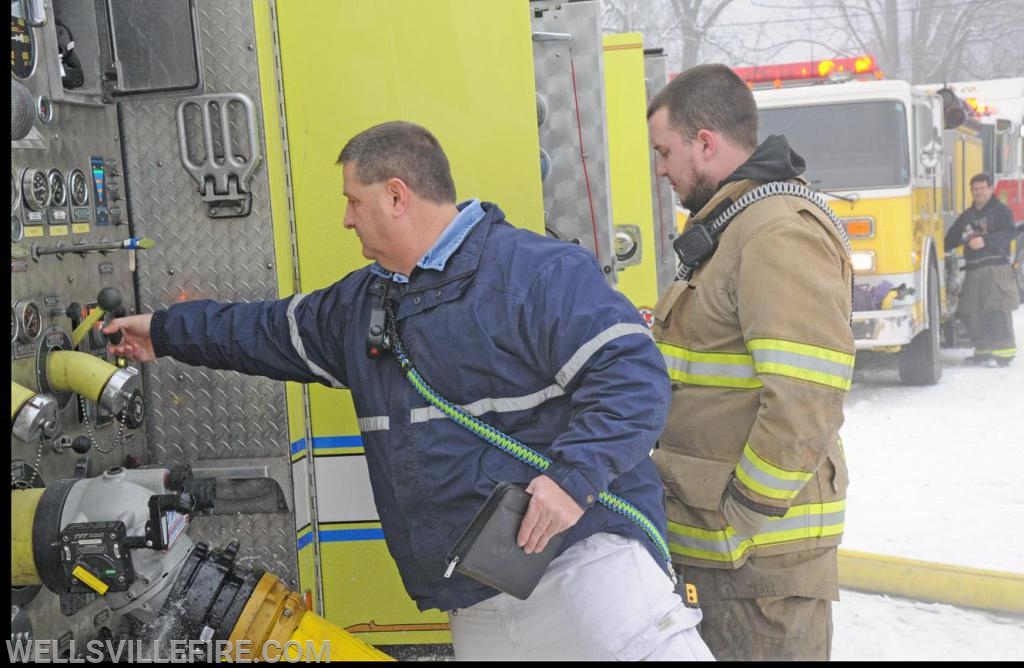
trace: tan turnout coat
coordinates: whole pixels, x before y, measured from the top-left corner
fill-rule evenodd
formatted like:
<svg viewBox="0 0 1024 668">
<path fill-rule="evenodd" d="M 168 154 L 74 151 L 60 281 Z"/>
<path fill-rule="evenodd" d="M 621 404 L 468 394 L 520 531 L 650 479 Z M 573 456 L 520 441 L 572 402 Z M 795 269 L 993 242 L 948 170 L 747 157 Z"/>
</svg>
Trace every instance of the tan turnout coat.
<svg viewBox="0 0 1024 668">
<path fill-rule="evenodd" d="M 655 308 L 653 331 L 673 382 L 673 402 L 667 426 L 653 455 L 666 486 L 670 543 L 676 563 L 736 569 L 752 555 L 769 556 L 840 544 L 848 476 L 838 431 L 843 422 L 843 402 L 852 378 L 854 343 L 851 327 L 851 268 L 844 240 L 825 213 L 805 198 L 773 194 L 740 212 L 719 237 L 717 252 L 686 281 L 676 281 L 664 292 Z M 733 477 L 748 506 L 772 517 L 755 537 L 743 541 L 733 534 L 720 510 L 723 494 Z M 694 218 L 699 219 L 726 197 L 736 200 L 761 182 L 746 180 L 726 184 Z"/>
</svg>

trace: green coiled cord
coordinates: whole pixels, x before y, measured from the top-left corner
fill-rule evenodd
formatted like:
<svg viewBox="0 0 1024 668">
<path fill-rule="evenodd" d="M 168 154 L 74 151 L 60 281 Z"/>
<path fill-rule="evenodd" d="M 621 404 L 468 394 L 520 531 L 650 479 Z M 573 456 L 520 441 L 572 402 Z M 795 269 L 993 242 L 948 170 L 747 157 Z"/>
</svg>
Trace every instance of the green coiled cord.
<svg viewBox="0 0 1024 668">
<path fill-rule="evenodd" d="M 404 351 L 396 330 L 390 330 L 391 349 L 407 378 L 420 395 L 456 423 L 515 458 L 542 472 L 546 471 L 552 462 L 549 458 L 470 414 L 438 394 L 420 375 Z M 618 496 L 605 491 L 598 494 L 599 504 L 628 518 L 643 529 L 657 547 L 666 563 L 669 576 L 673 583 L 677 582 L 667 543 L 647 516 L 632 504 Z"/>
</svg>

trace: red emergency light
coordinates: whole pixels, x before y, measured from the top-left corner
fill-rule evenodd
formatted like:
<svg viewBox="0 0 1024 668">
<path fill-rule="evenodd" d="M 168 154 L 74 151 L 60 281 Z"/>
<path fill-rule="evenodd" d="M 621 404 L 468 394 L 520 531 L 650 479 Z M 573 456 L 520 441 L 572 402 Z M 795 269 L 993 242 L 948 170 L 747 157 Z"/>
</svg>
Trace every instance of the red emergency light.
<svg viewBox="0 0 1024 668">
<path fill-rule="evenodd" d="M 732 68 L 744 81 L 751 85 L 771 83 L 779 88 L 784 82 L 825 80 L 848 75 L 857 77 L 874 74 L 877 79 L 882 76 L 873 58 L 867 55 L 852 57 L 823 59 L 784 64 L 740 67 Z"/>
</svg>

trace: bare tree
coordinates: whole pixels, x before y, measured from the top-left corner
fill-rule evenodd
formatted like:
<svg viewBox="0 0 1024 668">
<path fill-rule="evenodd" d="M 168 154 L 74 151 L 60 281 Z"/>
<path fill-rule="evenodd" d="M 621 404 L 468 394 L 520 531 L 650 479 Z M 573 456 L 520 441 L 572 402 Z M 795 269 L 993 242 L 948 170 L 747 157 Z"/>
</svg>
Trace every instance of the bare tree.
<svg viewBox="0 0 1024 668">
<path fill-rule="evenodd" d="M 668 6 L 668 0 L 602 0 L 602 24 L 604 31 L 616 33 L 638 31 L 643 33 L 645 47 L 671 48 L 674 52 L 678 42 L 678 20 L 671 12 Z"/>
<path fill-rule="evenodd" d="M 680 70 L 701 63 L 701 51 L 705 38 L 728 7 L 735 0 L 602 0 L 604 30 L 611 32 L 638 30 L 644 33 L 645 45 L 665 47 Z"/>
<path fill-rule="evenodd" d="M 734 66 L 778 62 L 789 54 L 811 52 L 811 57 L 790 57 L 799 60 L 867 53 L 873 55 L 888 78 L 898 78 L 920 83 L 1019 76 L 1024 62 L 1024 0 L 648 0 L 603 0 L 606 30 L 638 30 L 664 42 L 674 69 L 684 69 L 700 62 L 724 62 Z"/>
<path fill-rule="evenodd" d="M 724 11 L 732 4 L 734 0 L 670 0 L 670 6 L 678 24 L 682 43 L 681 68 L 685 69 L 693 66 L 701 62 L 700 58 L 701 48 L 706 35 L 712 30 Z"/>
<path fill-rule="evenodd" d="M 991 20 L 993 16 L 999 17 L 1002 23 L 1013 23 L 1005 20 L 1009 4 L 1020 4 L 1020 0 L 990 0 L 986 2 L 956 2 L 949 0 L 845 0 L 832 4 L 841 15 L 839 26 L 847 31 L 852 41 L 865 52 L 875 53 L 878 61 L 889 76 L 916 82 L 931 82 L 959 77 L 970 52 L 985 47 L 998 23 Z"/>
</svg>

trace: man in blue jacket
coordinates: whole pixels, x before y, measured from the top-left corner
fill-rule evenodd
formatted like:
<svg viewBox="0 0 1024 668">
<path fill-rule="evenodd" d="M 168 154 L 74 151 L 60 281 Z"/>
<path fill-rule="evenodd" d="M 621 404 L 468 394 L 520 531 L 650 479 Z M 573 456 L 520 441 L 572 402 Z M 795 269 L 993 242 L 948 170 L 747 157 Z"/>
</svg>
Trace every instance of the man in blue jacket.
<svg viewBox="0 0 1024 668">
<path fill-rule="evenodd" d="M 112 321 L 103 331 L 124 334 L 110 352 L 145 362 L 167 355 L 186 363 L 291 381 L 350 387 L 363 437 L 373 494 L 387 543 L 408 592 L 421 609 L 448 610 L 456 659 L 712 659 L 695 628 L 701 616 L 675 593 L 662 545 L 666 527 L 661 483 L 650 456 L 666 419 L 671 390 L 663 360 L 635 307 L 608 286 L 595 259 L 580 247 L 512 227 L 496 204 L 473 200 L 457 204 L 448 161 L 439 143 L 427 129 L 407 122 L 390 122 L 367 129 L 350 140 L 340 154 L 347 205 L 343 225 L 358 235 L 364 256 L 373 263 L 320 290 L 275 301 L 231 304 L 195 301 Z M 526 553 L 542 551 L 555 534 L 566 532 L 560 551 L 529 598 L 522 601 L 457 573 L 447 578 L 445 556 L 497 483 L 518 483 L 532 495 L 517 538 Z M 387 347 L 397 337 L 425 381 L 443 398 L 550 459 L 543 474 L 457 424 L 420 395 Z M 622 498 L 647 517 L 647 526 L 605 506 L 609 494 Z"/>
</svg>

